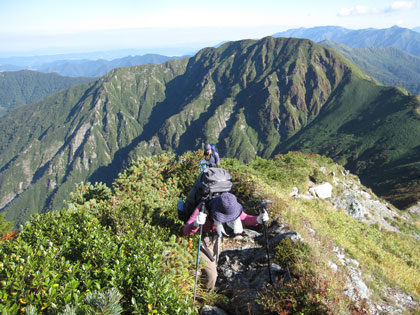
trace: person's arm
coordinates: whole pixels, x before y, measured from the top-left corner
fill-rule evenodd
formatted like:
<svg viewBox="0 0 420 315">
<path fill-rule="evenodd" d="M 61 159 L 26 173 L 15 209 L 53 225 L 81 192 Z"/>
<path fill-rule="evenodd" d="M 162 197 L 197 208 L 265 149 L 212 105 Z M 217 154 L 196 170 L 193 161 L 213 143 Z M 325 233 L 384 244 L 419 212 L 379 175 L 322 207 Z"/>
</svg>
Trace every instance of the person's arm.
<svg viewBox="0 0 420 315">
<path fill-rule="evenodd" d="M 190 217 L 184 225 L 184 226 L 183 230 L 184 234 L 189 235 L 195 234 L 199 229 L 199 225 L 198 224 L 202 224 L 203 226 L 203 232 L 210 232 L 212 231 L 213 221 L 208 219 L 207 218 L 207 214 L 205 211 L 204 213 L 200 213 L 201 206 L 203 202 L 200 202 L 194 210 Z M 200 220 L 196 220 L 201 216 Z M 198 223 L 198 221 L 203 221 L 200 223 Z"/>
<path fill-rule="evenodd" d="M 259 224 L 257 220 L 257 216 L 250 215 L 242 211 L 241 216 L 240 214 L 241 221 L 244 226 L 258 226 Z"/>
<path fill-rule="evenodd" d="M 183 230 L 184 234 L 188 235 L 192 235 L 196 233 L 199 229 L 199 227 L 195 227 L 194 223 L 199 212 L 199 206 L 201 206 L 201 202 L 198 207 L 195 208 L 192 214 L 185 224 Z"/>
<path fill-rule="evenodd" d="M 220 158 L 218 153 L 216 152 L 214 152 L 215 154 L 214 153 L 215 157 L 215 163 L 216 165 L 220 165 Z"/>
</svg>

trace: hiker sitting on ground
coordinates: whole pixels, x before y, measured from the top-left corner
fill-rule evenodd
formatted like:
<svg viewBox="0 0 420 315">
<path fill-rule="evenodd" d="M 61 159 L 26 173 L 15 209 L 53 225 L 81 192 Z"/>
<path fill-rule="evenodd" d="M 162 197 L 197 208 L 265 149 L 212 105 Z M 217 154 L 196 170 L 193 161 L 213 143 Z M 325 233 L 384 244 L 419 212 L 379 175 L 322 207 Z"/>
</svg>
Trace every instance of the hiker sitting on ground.
<svg viewBox="0 0 420 315">
<path fill-rule="evenodd" d="M 220 160 L 219 155 L 215 150 L 213 150 L 210 144 L 205 144 L 204 150 L 204 154 L 208 159 L 207 166 L 210 167 L 215 167 L 220 164 Z"/>
<path fill-rule="evenodd" d="M 258 216 L 249 215 L 243 211 L 243 207 L 237 200 L 236 196 L 228 192 L 220 195 L 212 199 L 208 204 L 209 208 L 209 216 L 203 212 L 200 212 L 201 202 L 196 208 L 184 226 L 183 230 L 186 235 L 191 235 L 199 231 L 199 226 L 203 225 L 203 232 L 202 245 L 200 248 L 200 260 L 205 261 L 204 274 L 206 278 L 206 286 L 209 290 L 214 289 L 217 277 L 217 260 L 219 256 L 219 241 L 222 235 L 228 236 L 225 231 L 223 225 L 225 223 L 233 229 L 234 234 L 241 234 L 243 231 L 243 225 L 248 226 L 257 226 L 269 220 L 268 212 L 263 212 Z"/>
</svg>

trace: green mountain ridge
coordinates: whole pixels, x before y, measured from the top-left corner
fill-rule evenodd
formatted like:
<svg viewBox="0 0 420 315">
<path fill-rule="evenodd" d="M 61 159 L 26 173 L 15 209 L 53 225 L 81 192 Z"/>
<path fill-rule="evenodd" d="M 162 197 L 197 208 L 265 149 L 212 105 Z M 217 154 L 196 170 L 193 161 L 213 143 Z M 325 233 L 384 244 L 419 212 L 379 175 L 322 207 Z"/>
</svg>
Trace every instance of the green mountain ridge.
<svg viewBox="0 0 420 315">
<path fill-rule="evenodd" d="M 351 48 L 343 44 L 330 41 L 323 41 L 319 43 L 323 46 L 329 47 L 337 51 L 354 63 L 360 68 L 383 84 L 389 86 L 398 86 L 403 87 L 414 94 L 420 94 L 420 58 L 416 56 L 406 53 L 398 48 L 388 47 Z"/>
<path fill-rule="evenodd" d="M 112 163 L 115 152 L 122 147 L 128 146 L 142 129 L 143 115 L 147 115 L 150 110 L 147 103 L 139 109 L 136 99 L 127 94 L 123 96 L 132 102 L 123 103 L 119 101 L 118 106 L 113 105 L 114 92 L 119 90 L 121 81 L 117 80 L 119 74 L 123 80 L 129 76 L 135 81 L 136 77 L 123 69 L 119 69 L 93 83 L 68 89 L 35 104 L 22 107 L 4 117 L 0 122 L 3 132 L 1 142 L 1 189 L 9 194 L 1 199 L 2 207 L 12 199 L 18 197 L 14 204 L 20 211 L 11 211 L 15 221 L 24 222 L 31 213 L 44 211 L 62 203 L 76 183 L 87 179 L 98 167 Z M 145 76 L 149 77 L 153 84 L 149 86 L 131 85 L 134 81 L 130 81 L 130 87 L 143 89 L 144 97 L 148 98 L 150 93 L 162 93 L 159 89 L 165 83 L 153 81 L 156 74 L 161 75 L 160 79 L 165 81 L 165 76 L 172 80 L 173 73 L 161 73 L 165 70 L 170 70 L 171 66 L 153 66 L 140 69 L 137 79 L 142 82 Z M 177 63 L 173 63 L 173 69 L 177 68 Z M 23 179 L 15 183 L 14 178 Z M 17 133 L 24 136 L 16 137 Z M 138 117 L 139 123 L 133 116 Z M 6 128 L 11 125 L 15 128 Z M 153 102 L 157 101 L 155 96 Z"/>
<path fill-rule="evenodd" d="M 0 72 L 0 117 L 9 111 L 21 105 L 30 104 L 39 101 L 45 97 L 53 94 L 63 89 L 69 88 L 71 86 L 93 81 L 95 78 L 81 77 L 77 78 L 61 76 L 56 73 L 46 74 L 29 70 L 20 70 L 22 71 Z"/>
<path fill-rule="evenodd" d="M 286 143 L 282 144 L 280 151 L 297 150 L 308 152 L 314 152 L 328 156 L 347 167 L 361 178 L 364 184 L 370 187 L 380 195 L 390 200 L 399 207 L 404 208 L 416 202 L 419 195 L 416 191 L 419 183 L 418 178 L 420 167 L 417 157 L 419 153 L 419 144 L 417 140 L 420 135 L 418 125 L 420 117 L 418 112 L 419 108 L 420 97 L 415 95 L 406 95 L 398 88 L 384 88 L 377 86 L 375 90 L 366 88 L 365 84 L 361 83 L 350 88 L 346 88 L 335 98 L 333 103 L 326 105 L 326 109 L 315 121 Z M 352 109 L 347 108 L 348 100 L 352 101 Z"/>
<path fill-rule="evenodd" d="M 218 48 L 205 48 L 191 58 L 171 61 L 161 65 L 147 65 L 115 69 L 95 82 L 63 91 L 36 104 L 13 111 L 0 120 L 0 206 L 8 219 L 20 223 L 25 222 L 31 213 L 42 212 L 61 207 L 76 183 L 83 181 L 101 181 L 110 183 L 125 166 L 138 156 L 170 151 L 179 154 L 189 150 L 200 149 L 204 142 L 214 142 L 222 156 L 237 158 L 247 162 L 258 156 L 268 158 L 293 146 L 303 145 L 295 139 L 304 139 L 305 149 L 311 149 L 304 134 L 331 112 L 333 117 L 342 113 L 334 127 L 327 129 L 325 138 L 330 142 L 331 132 L 345 128 L 347 137 L 333 157 L 350 165 L 357 159 L 349 159 L 347 155 L 350 150 L 363 151 L 364 142 L 351 141 L 352 133 L 358 133 L 351 126 L 338 124 L 351 122 L 358 113 L 374 105 L 378 108 L 386 93 L 388 109 L 395 107 L 395 111 L 387 110 L 375 123 L 382 133 L 386 133 L 386 127 L 379 128 L 387 119 L 394 120 L 401 113 L 412 113 L 414 118 L 420 104 L 418 99 L 409 95 L 402 89 L 384 87 L 342 56 L 309 40 L 267 37 L 258 41 L 248 40 L 226 43 Z M 404 144 L 408 146 L 400 152 L 408 152 L 419 145 L 413 131 Z M 318 151 L 322 141 L 314 141 L 314 151 Z M 396 155 L 391 161 L 397 165 L 402 161 Z M 362 125 L 368 129 L 370 121 L 365 120 Z M 398 182 L 395 176 L 387 180 Z M 407 184 L 415 183 L 409 178 Z M 398 134 L 398 127 L 392 134 Z"/>
</svg>

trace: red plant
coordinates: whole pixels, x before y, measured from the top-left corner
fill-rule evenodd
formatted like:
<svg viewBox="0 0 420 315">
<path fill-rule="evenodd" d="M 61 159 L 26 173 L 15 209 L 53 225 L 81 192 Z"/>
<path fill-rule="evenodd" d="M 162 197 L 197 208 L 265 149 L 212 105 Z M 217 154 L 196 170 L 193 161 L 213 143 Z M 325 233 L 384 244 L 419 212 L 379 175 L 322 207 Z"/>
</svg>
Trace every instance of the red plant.
<svg viewBox="0 0 420 315">
<path fill-rule="evenodd" d="M 19 232 L 20 231 L 16 230 L 10 233 L 3 233 L 1 236 L 2 241 L 6 242 L 7 241 L 16 239 L 19 233 Z"/>
</svg>

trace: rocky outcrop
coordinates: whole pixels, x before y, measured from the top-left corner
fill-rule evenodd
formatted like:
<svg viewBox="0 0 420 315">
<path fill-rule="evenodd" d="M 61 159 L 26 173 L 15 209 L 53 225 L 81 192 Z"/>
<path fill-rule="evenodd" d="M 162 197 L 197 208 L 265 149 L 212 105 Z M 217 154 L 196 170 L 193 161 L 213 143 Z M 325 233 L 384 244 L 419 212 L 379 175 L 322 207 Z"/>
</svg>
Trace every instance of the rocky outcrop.
<svg viewBox="0 0 420 315">
<path fill-rule="evenodd" d="M 216 284 L 217 292 L 227 296 L 231 301 L 228 309 L 224 310 L 230 314 L 263 314 L 263 308 L 256 302 L 258 293 L 270 283 L 270 278 L 265 239 L 263 233 L 254 230 L 244 229 L 244 233 L 234 237 L 223 240 L 223 251 L 220 256 L 219 260 L 218 269 L 219 276 Z M 300 236 L 297 232 L 291 231 L 286 226 L 273 222 L 267 230 L 268 247 L 272 248 L 283 239 L 288 238 L 295 242 L 301 240 Z M 277 281 L 287 273 L 281 266 L 271 263 L 270 269 L 273 281 Z M 274 254 L 270 249 L 270 262 L 273 262 Z M 216 313 L 207 313 L 209 309 L 201 314 L 218 314 Z"/>
<path fill-rule="evenodd" d="M 331 198 L 333 189 L 333 187 L 330 183 L 326 182 L 319 185 L 314 186 L 309 189 L 309 193 L 310 193 L 315 197 L 322 199 L 326 199 Z"/>
<path fill-rule="evenodd" d="M 390 223 L 393 219 L 406 220 L 406 218 L 399 213 L 395 207 L 380 199 L 368 189 L 360 183 L 359 179 L 346 170 L 342 172 L 343 178 L 337 177 L 335 173 L 328 174 L 332 177 L 331 183 L 327 182 L 319 184 L 312 183 L 308 191 L 301 193 L 296 186 L 292 190 L 289 195 L 296 198 L 311 199 L 323 199 L 330 202 L 336 208 L 344 211 L 353 218 L 370 225 L 377 224 L 382 228 L 396 233 L 400 230 Z M 412 206 L 412 212 L 419 211 L 420 207 Z M 325 169 L 321 169 L 320 172 L 325 173 Z"/>
</svg>

